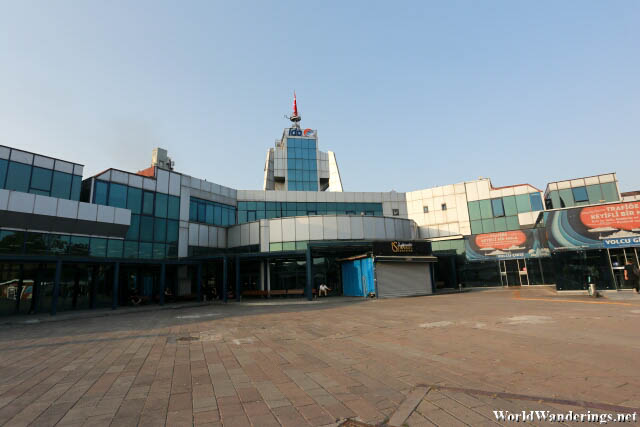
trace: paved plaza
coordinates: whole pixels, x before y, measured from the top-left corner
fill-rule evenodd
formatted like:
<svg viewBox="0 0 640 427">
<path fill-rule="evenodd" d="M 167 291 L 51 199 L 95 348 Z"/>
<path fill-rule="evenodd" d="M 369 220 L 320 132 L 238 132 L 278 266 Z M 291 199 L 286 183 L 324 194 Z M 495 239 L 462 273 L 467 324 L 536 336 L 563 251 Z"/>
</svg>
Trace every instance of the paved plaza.
<svg viewBox="0 0 640 427">
<path fill-rule="evenodd" d="M 468 426 L 514 424 L 494 417 L 494 411 L 548 410 L 552 412 L 632 412 L 640 409 L 640 301 L 634 298 L 615 299 L 557 295 L 551 288 L 520 288 L 389 300 L 361 300 L 337 299 L 305 304 L 222 304 L 37 323 L 4 325 L 0 333 L 0 425 L 123 426 L 205 426 L 307 426 L 346 425 Z"/>
</svg>

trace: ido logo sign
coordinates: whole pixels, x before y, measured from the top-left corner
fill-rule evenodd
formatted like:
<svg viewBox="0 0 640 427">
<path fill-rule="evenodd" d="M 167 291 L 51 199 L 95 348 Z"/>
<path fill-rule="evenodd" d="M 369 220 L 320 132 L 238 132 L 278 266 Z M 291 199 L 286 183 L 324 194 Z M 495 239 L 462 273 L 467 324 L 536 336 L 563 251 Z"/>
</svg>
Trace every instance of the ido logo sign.
<svg viewBox="0 0 640 427">
<path fill-rule="evenodd" d="M 288 136 L 301 136 L 310 137 L 315 136 L 316 132 L 315 130 L 308 128 L 303 130 L 298 128 L 289 128 Z"/>
</svg>

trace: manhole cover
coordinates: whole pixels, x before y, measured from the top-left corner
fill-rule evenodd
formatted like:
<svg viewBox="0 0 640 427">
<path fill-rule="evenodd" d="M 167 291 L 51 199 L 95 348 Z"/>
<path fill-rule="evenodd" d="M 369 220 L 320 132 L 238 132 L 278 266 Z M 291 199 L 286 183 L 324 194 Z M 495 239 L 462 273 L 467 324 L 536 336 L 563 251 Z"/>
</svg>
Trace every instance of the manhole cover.
<svg viewBox="0 0 640 427">
<path fill-rule="evenodd" d="M 186 337 L 181 337 L 177 338 L 177 341 L 182 342 L 188 342 L 199 341 L 199 337 L 188 336 Z"/>
</svg>

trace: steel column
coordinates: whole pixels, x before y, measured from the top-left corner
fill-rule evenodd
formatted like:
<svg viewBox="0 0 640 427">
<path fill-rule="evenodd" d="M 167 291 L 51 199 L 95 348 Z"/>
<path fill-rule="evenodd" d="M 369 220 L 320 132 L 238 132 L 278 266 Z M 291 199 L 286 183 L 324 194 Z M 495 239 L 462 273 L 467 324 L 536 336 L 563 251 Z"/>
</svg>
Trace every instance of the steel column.
<svg viewBox="0 0 640 427">
<path fill-rule="evenodd" d="M 224 255 L 223 260 L 223 292 L 222 299 L 224 303 L 226 303 L 228 298 L 228 257 Z"/>
<path fill-rule="evenodd" d="M 310 245 L 307 245 L 306 256 L 306 277 L 305 296 L 310 302 L 313 298 L 312 290 L 313 274 L 313 269 L 312 271 L 313 264 L 313 260 Z"/>
<path fill-rule="evenodd" d="M 112 296 L 112 309 L 114 310 L 117 308 L 118 302 L 119 275 L 120 264 L 121 263 L 118 262 L 114 263 L 114 272 Z"/>
<path fill-rule="evenodd" d="M 62 261 L 58 260 L 56 263 L 56 268 L 54 284 L 52 299 L 51 308 L 51 315 L 56 315 L 57 309 L 57 305 L 60 287 L 60 283 L 62 268 Z"/>
</svg>

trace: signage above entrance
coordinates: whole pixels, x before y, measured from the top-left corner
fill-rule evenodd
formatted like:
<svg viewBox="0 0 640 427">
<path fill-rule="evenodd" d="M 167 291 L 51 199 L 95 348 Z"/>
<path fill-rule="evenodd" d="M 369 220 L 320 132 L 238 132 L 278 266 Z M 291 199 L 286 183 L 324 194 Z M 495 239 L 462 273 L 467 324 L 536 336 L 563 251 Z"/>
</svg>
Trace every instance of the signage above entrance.
<svg viewBox="0 0 640 427">
<path fill-rule="evenodd" d="M 432 254 L 430 242 L 422 241 L 386 241 L 382 242 L 373 242 L 373 251 L 374 255 L 401 256 L 413 255 L 420 256 Z"/>
</svg>

